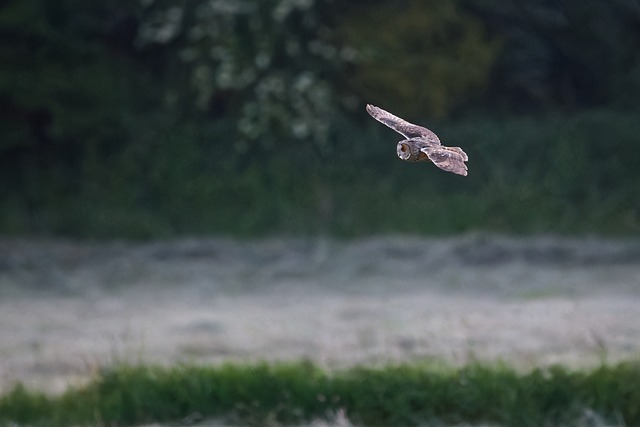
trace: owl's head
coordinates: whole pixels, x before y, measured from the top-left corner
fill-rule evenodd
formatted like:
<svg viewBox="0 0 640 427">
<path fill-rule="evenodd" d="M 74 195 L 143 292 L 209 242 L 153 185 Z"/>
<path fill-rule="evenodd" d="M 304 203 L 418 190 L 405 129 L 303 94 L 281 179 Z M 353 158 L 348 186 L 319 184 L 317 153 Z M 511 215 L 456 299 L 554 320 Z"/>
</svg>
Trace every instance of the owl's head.
<svg viewBox="0 0 640 427">
<path fill-rule="evenodd" d="M 407 161 L 417 161 L 418 157 L 418 153 L 414 146 L 410 142 L 409 140 L 404 140 L 397 143 L 397 154 L 400 159 Z"/>
</svg>

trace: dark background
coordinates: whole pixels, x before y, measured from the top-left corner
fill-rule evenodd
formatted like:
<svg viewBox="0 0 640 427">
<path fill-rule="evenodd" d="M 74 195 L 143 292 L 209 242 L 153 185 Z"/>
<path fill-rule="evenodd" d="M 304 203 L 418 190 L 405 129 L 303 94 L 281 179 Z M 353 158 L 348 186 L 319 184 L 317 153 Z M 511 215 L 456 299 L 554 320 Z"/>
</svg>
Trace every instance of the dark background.
<svg viewBox="0 0 640 427">
<path fill-rule="evenodd" d="M 481 230 L 515 233 L 544 233 L 636 235 L 640 232 L 640 4 L 635 0 L 500 1 L 496 0 L 226 0 L 146 1 L 17 0 L 0 2 L 0 233 L 7 235 L 58 235 L 99 238 L 153 238 L 202 233 L 242 236 L 326 233 L 343 236 L 388 233 L 442 234 Z M 396 159 L 395 144 L 401 137 L 371 119 L 363 109 L 370 102 L 436 131 L 445 145 L 462 146 L 469 155 L 469 177 L 462 178 L 425 164 L 407 164 Z"/>
</svg>

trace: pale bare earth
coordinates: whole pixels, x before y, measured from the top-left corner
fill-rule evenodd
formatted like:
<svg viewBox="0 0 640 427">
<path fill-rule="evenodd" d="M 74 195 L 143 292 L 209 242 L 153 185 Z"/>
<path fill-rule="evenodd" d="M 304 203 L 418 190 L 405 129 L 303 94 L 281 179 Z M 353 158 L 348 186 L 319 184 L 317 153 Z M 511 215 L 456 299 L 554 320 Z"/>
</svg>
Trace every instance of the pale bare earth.
<svg viewBox="0 0 640 427">
<path fill-rule="evenodd" d="M 55 393 L 89 379 L 99 368 L 116 363 L 146 362 L 170 365 L 182 362 L 208 364 L 229 361 L 274 361 L 307 359 L 327 368 L 432 360 L 457 365 L 473 361 L 505 361 L 523 370 L 560 362 L 574 368 L 640 357 L 640 241 L 542 237 L 522 239 L 476 234 L 453 238 L 431 239 L 394 237 L 372 238 L 344 242 L 327 239 L 270 239 L 246 242 L 222 239 L 197 239 L 139 244 L 0 239 L 0 393 L 20 381 L 29 387 Z"/>
</svg>

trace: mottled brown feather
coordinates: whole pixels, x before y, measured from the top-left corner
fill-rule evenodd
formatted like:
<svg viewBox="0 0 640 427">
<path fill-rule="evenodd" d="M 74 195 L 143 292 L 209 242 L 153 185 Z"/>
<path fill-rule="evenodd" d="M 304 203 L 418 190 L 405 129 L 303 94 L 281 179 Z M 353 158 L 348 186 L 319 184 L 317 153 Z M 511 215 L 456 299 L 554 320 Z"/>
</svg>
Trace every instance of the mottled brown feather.
<svg viewBox="0 0 640 427">
<path fill-rule="evenodd" d="M 367 105 L 366 110 L 373 118 L 399 133 L 408 139 L 399 142 L 397 151 L 400 158 L 406 161 L 431 161 L 438 167 L 443 170 L 464 176 L 468 174 L 466 165 L 464 162 L 468 160 L 467 154 L 459 147 L 450 147 L 442 146 L 437 135 L 428 129 L 408 122 L 378 107 L 371 105 Z"/>
<path fill-rule="evenodd" d="M 441 169 L 463 176 L 468 176 L 467 167 L 464 162 L 467 158 L 463 151 L 461 155 L 461 153 L 448 147 L 440 146 L 436 147 L 425 147 L 421 149 L 434 164 Z"/>
<path fill-rule="evenodd" d="M 408 122 L 378 107 L 368 104 L 366 107 L 367 112 L 375 119 L 407 138 L 413 138 L 417 137 L 426 138 L 428 142 L 439 145 L 440 141 L 436 134 L 426 128 Z"/>
</svg>

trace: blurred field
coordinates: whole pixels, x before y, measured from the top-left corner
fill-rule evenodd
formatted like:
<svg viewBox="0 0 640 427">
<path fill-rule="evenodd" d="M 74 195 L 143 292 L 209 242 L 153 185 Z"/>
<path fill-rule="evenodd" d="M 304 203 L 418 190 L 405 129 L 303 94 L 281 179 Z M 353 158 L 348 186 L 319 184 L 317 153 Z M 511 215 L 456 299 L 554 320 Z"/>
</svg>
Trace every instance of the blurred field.
<svg viewBox="0 0 640 427">
<path fill-rule="evenodd" d="M 7 392 L 17 380 L 38 390 L 57 391 L 86 382 L 102 367 L 124 363 L 162 364 L 308 360 L 329 370 L 357 365 L 378 366 L 390 363 L 434 361 L 457 367 L 473 362 L 503 361 L 522 370 L 558 363 L 571 367 L 584 367 L 639 357 L 640 349 L 640 242 L 595 238 L 567 239 L 544 237 L 522 239 L 477 234 L 454 238 L 371 238 L 353 241 L 273 239 L 246 241 L 218 239 L 146 243 L 83 243 L 24 239 L 0 241 L 0 390 Z"/>
</svg>

